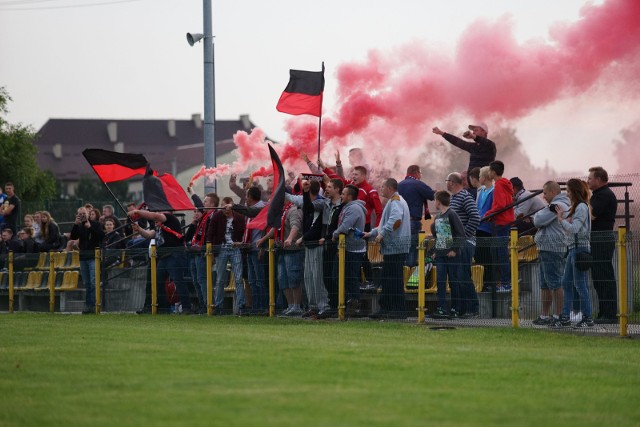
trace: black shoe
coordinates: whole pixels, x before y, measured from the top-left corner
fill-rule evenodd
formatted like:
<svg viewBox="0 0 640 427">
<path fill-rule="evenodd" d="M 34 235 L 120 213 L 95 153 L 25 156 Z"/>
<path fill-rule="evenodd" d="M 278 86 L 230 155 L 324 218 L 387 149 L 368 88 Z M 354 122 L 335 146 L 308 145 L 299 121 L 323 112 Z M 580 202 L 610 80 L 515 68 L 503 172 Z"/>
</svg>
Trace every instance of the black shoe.
<svg viewBox="0 0 640 427">
<path fill-rule="evenodd" d="M 85 307 L 82 312 L 82 314 L 95 314 L 95 309 L 89 308 L 90 307 Z"/>
<path fill-rule="evenodd" d="M 222 308 L 214 307 L 213 311 L 213 315 L 216 316 L 222 316 L 226 314 Z"/>
<path fill-rule="evenodd" d="M 429 317 L 433 319 L 437 319 L 441 320 L 450 319 L 450 317 L 448 313 L 443 309 L 439 307 L 438 307 L 435 312 L 430 315 Z"/>
<path fill-rule="evenodd" d="M 583 316 L 582 320 L 575 325 L 576 328 L 582 328 L 593 327 L 595 324 L 592 317 L 588 316 Z"/>
<path fill-rule="evenodd" d="M 328 309 L 324 310 L 322 310 L 318 312 L 314 318 L 317 319 L 327 319 L 333 317 L 334 313 L 332 310 Z"/>
<path fill-rule="evenodd" d="M 554 320 L 554 318 L 550 316 L 551 317 L 542 318 L 544 317 L 540 316 L 538 318 L 532 321 L 532 324 L 540 326 L 548 326 L 552 324 Z"/>
<path fill-rule="evenodd" d="M 359 316 L 360 314 L 360 304 L 358 299 L 353 298 L 349 300 L 348 300 L 346 304 L 346 315 L 349 317 Z"/>
<path fill-rule="evenodd" d="M 317 316 L 318 315 L 318 311 L 314 309 L 310 309 L 308 310 L 302 314 L 302 318 L 313 318 Z"/>
</svg>

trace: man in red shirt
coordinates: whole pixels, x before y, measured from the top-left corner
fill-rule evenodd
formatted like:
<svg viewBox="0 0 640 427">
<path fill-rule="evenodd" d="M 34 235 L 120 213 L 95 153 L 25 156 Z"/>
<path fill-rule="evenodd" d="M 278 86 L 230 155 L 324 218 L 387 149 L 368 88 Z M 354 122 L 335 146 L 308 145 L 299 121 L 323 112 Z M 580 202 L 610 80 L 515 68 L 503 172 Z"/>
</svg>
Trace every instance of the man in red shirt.
<svg viewBox="0 0 640 427">
<path fill-rule="evenodd" d="M 509 259 L 508 246 L 510 229 L 515 220 L 514 212 L 514 208 L 504 209 L 513 204 L 513 187 L 511 182 L 502 176 L 504 172 L 504 163 L 501 161 L 494 161 L 489 164 L 489 170 L 490 178 L 495 180 L 492 206 L 485 214 L 483 221 L 487 221 L 492 222 L 493 236 L 495 240 L 493 259 L 495 260 L 500 272 L 500 286 L 497 287 L 497 292 L 511 292 L 510 273 L 511 275 Z"/>
<path fill-rule="evenodd" d="M 366 212 L 366 218 L 365 231 L 371 231 L 371 221 L 372 213 L 375 212 L 376 216 L 374 227 L 378 227 L 382 213 L 382 205 L 377 190 L 370 184 L 366 181 L 368 170 L 363 166 L 356 166 L 351 173 L 350 181 L 338 175 L 331 168 L 326 168 L 322 171 L 328 175 L 330 179 L 341 179 L 345 185 L 352 184 L 359 188 L 358 199 L 365 202 Z"/>
</svg>

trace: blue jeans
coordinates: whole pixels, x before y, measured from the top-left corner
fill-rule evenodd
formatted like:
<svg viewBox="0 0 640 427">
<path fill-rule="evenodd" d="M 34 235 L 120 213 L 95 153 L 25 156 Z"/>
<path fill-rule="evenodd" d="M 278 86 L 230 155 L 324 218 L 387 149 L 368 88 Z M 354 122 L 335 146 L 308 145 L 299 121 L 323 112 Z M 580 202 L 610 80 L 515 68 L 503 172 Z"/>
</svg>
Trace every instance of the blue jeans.
<svg viewBox="0 0 640 427">
<path fill-rule="evenodd" d="M 511 268 L 509 260 L 509 250 L 508 248 L 511 225 L 501 226 L 493 224 L 493 230 L 494 243 L 493 246 L 493 259 L 494 263 L 498 268 L 501 285 L 511 285 Z"/>
<path fill-rule="evenodd" d="M 438 306 L 446 312 L 449 312 L 450 307 L 446 297 L 446 283 L 448 277 L 451 290 L 451 302 L 453 307 L 457 312 L 461 312 L 460 290 L 460 262 L 461 254 L 454 257 L 449 257 L 445 255 L 436 255 L 435 260 L 437 283 L 437 292 Z"/>
<path fill-rule="evenodd" d="M 280 290 L 297 288 L 302 285 L 304 276 L 304 259 L 305 257 L 304 250 L 280 250 L 278 257 L 278 267 L 277 271 L 278 277 L 278 285 Z"/>
<path fill-rule="evenodd" d="M 96 303 L 95 286 L 95 259 L 89 259 L 85 260 L 80 260 L 80 271 L 84 287 L 86 291 L 85 296 L 85 304 L 87 308 L 94 307 Z"/>
<path fill-rule="evenodd" d="M 571 310 L 573 306 L 573 302 L 574 296 L 573 292 L 574 286 L 578 293 L 580 301 L 580 308 L 584 317 L 592 317 L 592 308 L 587 283 L 588 271 L 580 271 L 575 267 L 576 249 L 574 248 L 569 250 L 564 271 L 564 275 L 562 280 L 562 284 L 564 291 L 564 303 L 562 311 L 562 316 L 569 316 Z M 584 250 L 580 249 L 581 253 Z"/>
<path fill-rule="evenodd" d="M 257 310 L 266 310 L 268 307 L 268 292 L 265 271 L 265 259 L 267 259 L 267 253 L 264 254 L 262 260 L 258 259 L 259 250 L 252 250 L 247 253 L 248 273 L 248 278 L 252 294 L 252 309 Z"/>
<path fill-rule="evenodd" d="M 555 290 L 560 288 L 562 285 L 563 271 L 565 262 L 561 253 L 546 251 L 539 251 L 540 267 L 540 285 L 541 289 Z"/>
<path fill-rule="evenodd" d="M 205 307 L 207 304 L 207 277 L 206 260 L 206 256 L 200 254 L 194 255 L 194 261 L 196 273 L 195 272 L 196 282 L 199 288 L 198 293 L 199 298 L 202 297 L 202 303 Z M 216 281 L 217 273 L 213 268 L 212 275 L 212 287 L 215 286 Z"/>
<path fill-rule="evenodd" d="M 224 291 L 225 284 L 223 279 L 226 271 L 227 263 L 230 262 L 232 271 L 234 276 L 234 280 L 236 300 L 236 308 L 243 309 L 245 304 L 244 287 L 242 276 L 242 258 L 240 249 L 231 247 L 222 247 L 216 261 L 216 270 L 217 278 L 215 290 L 215 305 L 216 309 L 223 309 Z"/>
<path fill-rule="evenodd" d="M 472 280 L 471 271 L 471 265 L 475 250 L 475 245 L 467 240 L 465 240 L 463 246 L 460 251 L 460 269 L 459 273 L 460 289 L 460 296 L 463 304 L 461 308 L 460 314 L 469 313 L 479 313 L 479 301 L 475 287 Z"/>
</svg>

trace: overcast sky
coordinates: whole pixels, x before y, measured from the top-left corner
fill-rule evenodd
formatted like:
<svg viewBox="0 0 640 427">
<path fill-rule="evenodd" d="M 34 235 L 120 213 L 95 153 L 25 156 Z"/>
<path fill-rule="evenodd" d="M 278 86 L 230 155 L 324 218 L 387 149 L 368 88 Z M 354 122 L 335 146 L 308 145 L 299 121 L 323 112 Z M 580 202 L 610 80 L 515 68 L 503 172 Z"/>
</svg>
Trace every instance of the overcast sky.
<svg viewBox="0 0 640 427">
<path fill-rule="evenodd" d="M 189 119 L 192 113 L 203 112 L 202 43 L 190 48 L 186 41 L 185 32 L 202 32 L 202 1 L 194 0 L 0 0 L 0 86 L 6 86 L 13 99 L 9 120 L 29 124 L 38 129 L 50 118 Z M 331 116 L 336 100 L 335 71 L 341 63 L 364 60 L 371 49 L 392 52 L 400 46 L 416 42 L 435 49 L 454 52 L 461 34 L 477 19 L 510 21 L 518 42 L 547 39 L 550 26 L 555 23 L 577 21 L 581 7 L 588 2 L 581 0 L 547 0 L 525 1 L 503 0 L 325 0 L 321 1 L 299 0 L 213 0 L 213 25 L 215 38 L 216 114 L 218 119 L 234 119 L 245 113 L 271 137 L 281 140 L 287 138 L 282 124 L 292 117 L 275 111 L 275 105 L 288 80 L 288 68 L 319 70 L 321 61 L 326 63 L 325 114 Z M 640 117 L 640 104 L 629 99 L 613 98 L 601 88 L 549 104 L 509 123 L 516 128 L 534 164 L 541 166 L 546 162 L 560 171 L 581 170 L 598 163 L 614 172 L 617 168 L 612 142 Z"/>
</svg>

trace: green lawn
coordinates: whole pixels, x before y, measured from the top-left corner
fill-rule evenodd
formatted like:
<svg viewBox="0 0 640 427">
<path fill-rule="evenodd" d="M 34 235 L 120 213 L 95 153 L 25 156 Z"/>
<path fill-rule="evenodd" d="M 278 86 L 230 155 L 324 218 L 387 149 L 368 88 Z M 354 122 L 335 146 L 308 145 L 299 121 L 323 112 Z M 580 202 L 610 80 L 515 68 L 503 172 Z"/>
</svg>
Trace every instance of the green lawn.
<svg viewBox="0 0 640 427">
<path fill-rule="evenodd" d="M 539 426 L 638 425 L 640 421 L 640 340 L 583 336 L 536 330 L 497 328 L 476 328 L 435 331 L 423 326 L 386 322 L 310 322 L 287 319 L 221 317 L 108 315 L 98 316 L 21 314 L 0 316 L 0 426 L 148 426 L 327 426 L 524 425 Z"/>
</svg>

